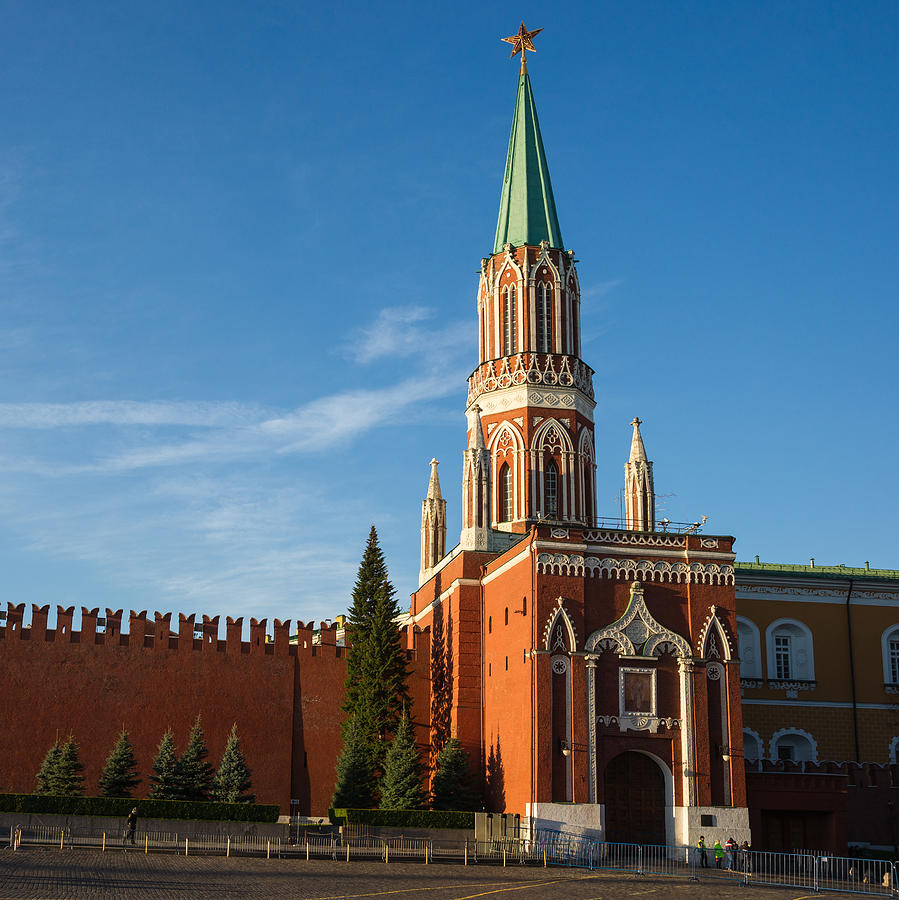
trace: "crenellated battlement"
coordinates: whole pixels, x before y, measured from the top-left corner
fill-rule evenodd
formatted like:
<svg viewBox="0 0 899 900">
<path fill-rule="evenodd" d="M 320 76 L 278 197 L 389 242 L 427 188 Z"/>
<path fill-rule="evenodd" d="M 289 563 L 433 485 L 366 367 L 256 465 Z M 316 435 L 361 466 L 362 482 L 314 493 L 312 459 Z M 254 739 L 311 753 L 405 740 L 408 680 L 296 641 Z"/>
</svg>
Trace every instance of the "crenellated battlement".
<svg viewBox="0 0 899 900">
<path fill-rule="evenodd" d="M 291 632 L 291 620 L 273 619 L 269 630 L 268 619 L 249 618 L 248 635 L 245 636 L 244 617 L 226 617 L 225 634 L 221 636 L 220 615 L 212 616 L 178 613 L 177 631 L 172 628 L 173 613 L 156 611 L 150 619 L 147 610 L 130 610 L 126 630 L 122 629 L 123 610 L 105 609 L 105 617 L 99 616 L 100 608 L 81 607 L 80 630 L 74 629 L 75 607 L 56 606 L 56 628 L 49 628 L 50 604 L 40 607 L 32 603 L 31 622 L 26 624 L 26 605 L 7 602 L 6 625 L 0 625 L 0 641 L 20 641 L 74 644 L 126 648 L 130 651 L 223 653 L 305 658 L 344 658 L 350 646 L 349 639 L 336 622 L 304 622 L 297 619 L 295 631 Z M 424 644 L 429 645 L 429 636 L 417 626 L 411 625 L 404 629 L 404 648 L 411 659 Z"/>
</svg>

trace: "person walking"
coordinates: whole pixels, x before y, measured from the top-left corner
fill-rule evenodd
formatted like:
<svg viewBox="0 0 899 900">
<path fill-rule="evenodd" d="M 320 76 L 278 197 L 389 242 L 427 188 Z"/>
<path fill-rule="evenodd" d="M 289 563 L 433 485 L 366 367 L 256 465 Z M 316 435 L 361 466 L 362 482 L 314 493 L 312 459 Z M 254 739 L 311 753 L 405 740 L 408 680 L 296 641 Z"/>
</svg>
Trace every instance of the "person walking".
<svg viewBox="0 0 899 900">
<path fill-rule="evenodd" d="M 724 858 L 724 850 L 719 839 L 716 839 L 713 845 L 713 849 L 716 868 L 720 869 Z"/>
<path fill-rule="evenodd" d="M 697 846 L 699 853 L 699 860 L 702 867 L 708 868 L 708 862 L 707 853 L 704 835 L 700 835 Z"/>
<path fill-rule="evenodd" d="M 132 809 L 127 818 L 127 835 L 130 840 L 131 845 L 135 846 L 135 838 L 137 823 L 137 809 L 136 807 Z"/>
</svg>

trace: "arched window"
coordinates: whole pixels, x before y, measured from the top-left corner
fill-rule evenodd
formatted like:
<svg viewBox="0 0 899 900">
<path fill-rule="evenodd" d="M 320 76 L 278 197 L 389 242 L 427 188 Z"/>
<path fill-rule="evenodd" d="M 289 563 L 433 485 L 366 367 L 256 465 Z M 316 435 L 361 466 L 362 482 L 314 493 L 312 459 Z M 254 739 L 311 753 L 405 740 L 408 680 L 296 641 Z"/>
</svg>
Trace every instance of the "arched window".
<svg viewBox="0 0 899 900">
<path fill-rule="evenodd" d="M 537 287 L 536 327 L 537 333 L 537 352 L 546 353 L 552 352 L 552 288 L 545 282 L 540 282 Z"/>
<path fill-rule="evenodd" d="M 772 736 L 771 743 L 771 758 L 775 760 L 794 761 L 799 762 L 806 761 L 817 762 L 817 745 L 812 735 L 800 729 L 781 729 Z"/>
<path fill-rule="evenodd" d="M 812 633 L 807 626 L 796 620 L 781 619 L 774 622 L 766 630 L 767 675 L 769 679 L 783 681 L 815 681 Z"/>
<path fill-rule="evenodd" d="M 504 355 L 508 356 L 516 354 L 516 289 L 514 285 L 503 287 L 502 294 L 503 316 L 503 341 Z"/>
<path fill-rule="evenodd" d="M 762 672 L 759 631 L 757 626 L 751 620 L 737 616 L 737 625 L 740 662 L 740 678 L 762 679 Z"/>
<path fill-rule="evenodd" d="M 512 473 L 508 464 L 504 463 L 500 469 L 499 478 L 499 508 L 501 522 L 508 522 L 512 521 L 514 513 L 514 504 L 513 481 Z"/>
<path fill-rule="evenodd" d="M 884 681 L 888 685 L 899 685 L 899 625 L 894 625 L 884 631 L 882 637 L 882 646 Z"/>
<path fill-rule="evenodd" d="M 744 758 L 751 761 L 757 761 L 763 757 L 762 744 L 758 734 L 750 729 L 743 729 L 743 736 Z"/>
<path fill-rule="evenodd" d="M 558 471 L 554 461 L 550 460 L 547 464 L 544 471 L 544 515 L 550 519 L 555 519 L 558 515 Z"/>
</svg>

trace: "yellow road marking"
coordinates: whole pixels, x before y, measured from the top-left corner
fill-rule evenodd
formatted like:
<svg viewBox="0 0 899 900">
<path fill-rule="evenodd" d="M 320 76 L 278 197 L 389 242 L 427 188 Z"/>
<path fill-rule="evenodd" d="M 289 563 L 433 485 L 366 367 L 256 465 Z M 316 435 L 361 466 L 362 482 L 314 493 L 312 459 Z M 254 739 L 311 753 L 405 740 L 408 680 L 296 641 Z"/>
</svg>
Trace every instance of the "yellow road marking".
<svg viewBox="0 0 899 900">
<path fill-rule="evenodd" d="M 394 890 L 374 892 L 358 894 L 347 894 L 335 895 L 328 897 L 323 897 L 307 898 L 307 900 L 352 900 L 356 898 L 385 896 L 405 893 L 441 890 L 452 890 L 458 884 L 448 884 L 444 885 L 412 888 L 405 888 L 398 890 Z M 510 881 L 505 882 L 486 882 L 474 886 L 486 887 L 490 887 L 510 885 L 515 885 L 519 882 Z M 465 898 L 457 898 L 457 900 L 465 900 Z"/>
<path fill-rule="evenodd" d="M 519 885 L 515 887 L 502 887 L 496 890 L 492 890 L 480 893 L 468 895 L 461 897 L 454 898 L 454 900 L 468 900 L 493 894 L 509 892 L 515 890 L 522 890 L 555 883 L 559 883 L 562 879 L 556 879 L 550 881 L 527 883 L 529 884 Z"/>
</svg>

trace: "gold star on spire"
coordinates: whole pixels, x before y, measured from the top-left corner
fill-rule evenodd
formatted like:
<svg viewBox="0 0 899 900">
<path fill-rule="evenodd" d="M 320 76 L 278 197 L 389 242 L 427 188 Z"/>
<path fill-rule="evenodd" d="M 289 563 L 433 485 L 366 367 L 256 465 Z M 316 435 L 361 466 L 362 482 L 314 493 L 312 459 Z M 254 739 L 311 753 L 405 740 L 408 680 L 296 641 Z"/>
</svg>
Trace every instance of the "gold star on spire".
<svg viewBox="0 0 899 900">
<path fill-rule="evenodd" d="M 527 30 L 522 22 L 518 33 L 512 36 L 501 39 L 513 45 L 513 49 L 510 58 L 514 57 L 517 53 L 521 52 L 521 62 L 522 72 L 526 71 L 526 50 L 536 52 L 533 42 L 533 38 L 543 30 L 542 27 L 532 31 Z"/>
</svg>

